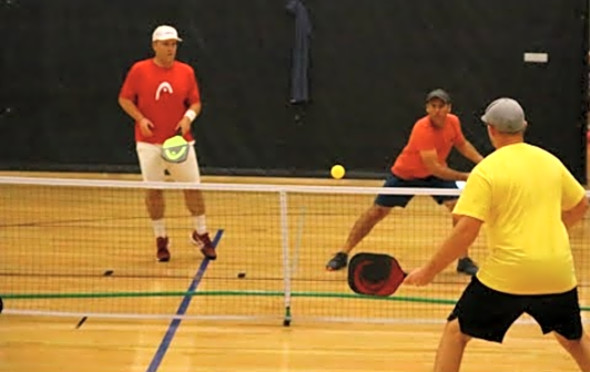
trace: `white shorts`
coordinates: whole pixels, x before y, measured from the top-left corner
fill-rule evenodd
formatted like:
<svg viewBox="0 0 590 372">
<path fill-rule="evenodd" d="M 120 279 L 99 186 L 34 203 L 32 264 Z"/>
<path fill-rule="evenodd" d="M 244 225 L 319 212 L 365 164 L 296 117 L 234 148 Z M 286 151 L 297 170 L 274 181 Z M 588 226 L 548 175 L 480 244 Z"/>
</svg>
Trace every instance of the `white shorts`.
<svg viewBox="0 0 590 372">
<path fill-rule="evenodd" d="M 189 153 L 187 159 L 181 163 L 174 163 L 168 162 L 161 157 L 161 145 L 153 144 L 142 142 L 137 142 L 136 147 L 142 176 L 144 181 L 153 182 L 161 182 L 165 180 L 166 170 L 174 181 L 181 182 L 187 182 L 200 183 L 200 175 L 195 148 L 194 147 L 194 142 L 189 143 Z"/>
</svg>

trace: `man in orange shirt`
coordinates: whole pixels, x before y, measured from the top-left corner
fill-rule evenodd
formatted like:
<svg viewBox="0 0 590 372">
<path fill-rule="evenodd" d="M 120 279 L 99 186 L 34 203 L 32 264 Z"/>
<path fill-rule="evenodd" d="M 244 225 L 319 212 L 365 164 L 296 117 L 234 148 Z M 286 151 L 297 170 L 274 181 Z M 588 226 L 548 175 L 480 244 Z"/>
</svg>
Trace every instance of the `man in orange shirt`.
<svg viewBox="0 0 590 372">
<path fill-rule="evenodd" d="M 152 47 L 154 51 L 154 57 L 137 62 L 130 68 L 119 95 L 119 103 L 123 110 L 135 120 L 135 133 L 136 147 L 143 180 L 150 182 L 163 182 L 166 170 L 175 181 L 200 183 L 200 174 L 191 129 L 192 123 L 201 110 L 200 96 L 193 68 L 186 64 L 175 60 L 178 44 L 181 40 L 175 28 L 167 25 L 156 27 L 152 35 Z M 203 255 L 212 260 L 216 258 L 216 253 L 207 231 L 203 197 L 200 190 L 184 189 L 186 207 L 192 216 L 194 228 L 190 238 L 193 243 L 201 248 Z M 156 258 L 162 263 L 170 260 L 169 241 L 164 222 L 164 201 L 162 189 L 148 189 L 146 196 L 146 206 L 151 219 L 157 246 Z M 178 131 L 190 143 L 188 157 L 183 163 L 168 163 L 161 156 L 162 144 L 166 139 L 174 136 Z"/>
<path fill-rule="evenodd" d="M 426 101 L 426 110 L 427 114 L 415 123 L 407 144 L 395 161 L 383 187 L 412 187 L 457 189 L 456 181 L 466 181 L 469 174 L 449 168 L 446 161 L 453 146 L 465 157 L 475 163 L 479 163 L 483 158 L 479 152 L 464 138 L 458 117 L 451 113 L 451 99 L 447 92 L 441 89 L 436 89 L 427 94 Z M 388 215 L 393 207 L 405 207 L 414 195 L 378 195 L 373 205 L 358 218 L 340 251 L 327 263 L 326 268 L 331 271 L 343 269 L 347 266 L 348 254 L 372 229 L 379 222 Z M 478 268 L 468 256 L 458 259 L 457 272 L 473 275 L 477 272 Z M 448 210 L 452 211 L 458 196 L 432 196 L 438 204 L 444 204 Z M 457 222 L 453 215 L 453 225 Z"/>
</svg>

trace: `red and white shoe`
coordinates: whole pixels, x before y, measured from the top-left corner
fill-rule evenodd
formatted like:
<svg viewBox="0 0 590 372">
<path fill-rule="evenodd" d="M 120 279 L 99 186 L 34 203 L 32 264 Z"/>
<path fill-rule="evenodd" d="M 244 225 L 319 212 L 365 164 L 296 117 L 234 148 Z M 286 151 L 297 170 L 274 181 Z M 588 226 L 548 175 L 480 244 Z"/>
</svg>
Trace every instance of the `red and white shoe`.
<svg viewBox="0 0 590 372">
<path fill-rule="evenodd" d="M 200 248 L 201 253 L 207 258 L 211 260 L 214 260 L 218 257 L 211 241 L 208 233 L 206 233 L 199 235 L 195 229 L 191 235 L 191 242 L 195 245 Z"/>
<path fill-rule="evenodd" d="M 168 237 L 158 237 L 156 240 L 157 250 L 157 254 L 156 254 L 158 262 L 168 262 L 170 259 L 170 253 L 168 249 L 169 241 Z"/>
</svg>

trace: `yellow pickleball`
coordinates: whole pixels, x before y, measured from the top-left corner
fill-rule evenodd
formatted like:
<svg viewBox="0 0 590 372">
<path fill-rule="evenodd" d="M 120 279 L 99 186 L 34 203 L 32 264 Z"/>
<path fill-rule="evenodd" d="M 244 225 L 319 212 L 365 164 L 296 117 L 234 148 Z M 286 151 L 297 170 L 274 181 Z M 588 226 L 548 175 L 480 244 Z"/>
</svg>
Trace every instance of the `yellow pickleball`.
<svg viewBox="0 0 590 372">
<path fill-rule="evenodd" d="M 342 165 L 338 164 L 337 164 L 332 167 L 330 172 L 332 177 L 335 179 L 340 179 L 344 177 L 345 173 L 345 169 Z"/>
</svg>

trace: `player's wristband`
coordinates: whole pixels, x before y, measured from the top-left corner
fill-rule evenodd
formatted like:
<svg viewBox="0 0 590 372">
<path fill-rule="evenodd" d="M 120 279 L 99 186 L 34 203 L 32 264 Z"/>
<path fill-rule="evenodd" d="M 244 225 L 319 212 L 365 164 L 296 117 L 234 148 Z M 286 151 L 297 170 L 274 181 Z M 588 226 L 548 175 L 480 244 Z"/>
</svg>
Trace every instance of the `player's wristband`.
<svg viewBox="0 0 590 372">
<path fill-rule="evenodd" d="M 184 116 L 188 118 L 190 122 L 194 121 L 197 115 L 195 111 L 191 109 L 189 109 L 185 112 Z"/>
</svg>

